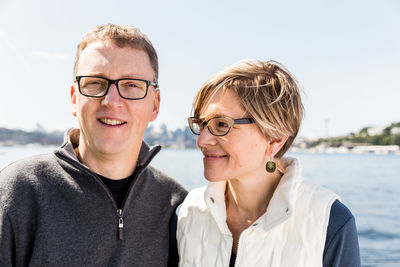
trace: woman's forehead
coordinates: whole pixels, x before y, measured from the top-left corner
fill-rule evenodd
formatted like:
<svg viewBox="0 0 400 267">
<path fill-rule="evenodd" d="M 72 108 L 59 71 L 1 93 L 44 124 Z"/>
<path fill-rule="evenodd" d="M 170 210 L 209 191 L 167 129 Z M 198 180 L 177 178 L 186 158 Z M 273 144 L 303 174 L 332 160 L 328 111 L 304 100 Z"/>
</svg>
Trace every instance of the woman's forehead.
<svg viewBox="0 0 400 267">
<path fill-rule="evenodd" d="M 212 117 L 221 115 L 222 116 L 226 116 L 234 118 L 239 118 L 243 116 L 246 112 L 240 103 L 240 100 L 236 93 L 231 90 L 224 91 L 220 90 L 211 96 L 204 104 L 200 111 L 200 118 L 207 119 Z"/>
</svg>

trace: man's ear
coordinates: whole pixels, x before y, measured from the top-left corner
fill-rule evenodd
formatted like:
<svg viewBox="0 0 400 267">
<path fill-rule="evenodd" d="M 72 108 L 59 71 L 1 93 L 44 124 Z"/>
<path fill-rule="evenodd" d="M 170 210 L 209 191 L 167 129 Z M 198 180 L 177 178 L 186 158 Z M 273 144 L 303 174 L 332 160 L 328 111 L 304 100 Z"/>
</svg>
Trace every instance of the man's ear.
<svg viewBox="0 0 400 267">
<path fill-rule="evenodd" d="M 272 156 L 273 158 L 279 152 L 286 142 L 289 136 L 287 136 L 281 139 L 275 140 L 271 140 L 269 143 L 269 149 L 268 154 Z"/>
<path fill-rule="evenodd" d="M 150 119 L 151 123 L 153 121 L 157 118 L 159 112 L 160 104 L 160 90 L 156 90 L 153 103 L 153 109 L 152 114 Z"/>
<path fill-rule="evenodd" d="M 77 93 L 73 85 L 71 85 L 70 94 L 72 106 L 72 112 L 73 116 L 77 117 L 76 116 L 76 93 Z"/>
</svg>

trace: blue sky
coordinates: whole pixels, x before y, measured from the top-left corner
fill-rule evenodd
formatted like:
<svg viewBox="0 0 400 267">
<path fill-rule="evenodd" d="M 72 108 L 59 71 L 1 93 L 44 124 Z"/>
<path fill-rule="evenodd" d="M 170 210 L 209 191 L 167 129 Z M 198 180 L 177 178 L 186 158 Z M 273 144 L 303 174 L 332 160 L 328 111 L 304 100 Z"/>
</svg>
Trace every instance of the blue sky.
<svg viewBox="0 0 400 267">
<path fill-rule="evenodd" d="M 312 1 L 160 1 L 58 1 L 0 0 L 0 78 L 1 84 L 0 127 L 33 130 L 38 122 L 49 130 L 64 130 L 77 124 L 71 113 L 69 91 L 72 80 L 72 70 L 76 47 L 84 33 L 96 26 L 107 22 L 135 25 L 149 36 L 159 55 L 160 65 L 161 109 L 155 125 L 166 124 L 170 128 L 183 127 L 191 111 L 192 98 L 203 82 L 217 71 L 243 58 L 254 58 L 262 60 L 274 59 L 286 65 L 303 85 L 306 116 L 299 135 L 309 137 L 346 134 L 366 126 L 386 125 L 400 120 L 400 18 L 400 2 L 396 0 Z"/>
</svg>

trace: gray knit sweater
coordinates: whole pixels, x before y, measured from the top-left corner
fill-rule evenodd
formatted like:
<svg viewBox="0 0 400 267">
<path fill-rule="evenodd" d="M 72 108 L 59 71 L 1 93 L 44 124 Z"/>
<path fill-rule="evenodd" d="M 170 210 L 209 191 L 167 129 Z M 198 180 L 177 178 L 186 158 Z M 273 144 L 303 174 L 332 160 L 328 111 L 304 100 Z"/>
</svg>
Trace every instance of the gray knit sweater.
<svg viewBox="0 0 400 267">
<path fill-rule="evenodd" d="M 169 247 L 169 221 L 175 209 L 183 200 L 187 192 L 182 186 L 161 172 L 148 165 L 151 160 L 160 149 L 160 147 L 149 148 L 144 142 L 140 152 L 135 178 L 121 210 L 117 210 L 117 206 L 110 192 L 96 174 L 78 161 L 72 149 L 78 145 L 70 136 L 76 136 L 76 130 L 72 130 L 66 137 L 63 145 L 53 153 L 33 157 L 16 162 L 1 170 L 0 175 L 0 266 L 163 266 L 167 266 Z"/>
</svg>

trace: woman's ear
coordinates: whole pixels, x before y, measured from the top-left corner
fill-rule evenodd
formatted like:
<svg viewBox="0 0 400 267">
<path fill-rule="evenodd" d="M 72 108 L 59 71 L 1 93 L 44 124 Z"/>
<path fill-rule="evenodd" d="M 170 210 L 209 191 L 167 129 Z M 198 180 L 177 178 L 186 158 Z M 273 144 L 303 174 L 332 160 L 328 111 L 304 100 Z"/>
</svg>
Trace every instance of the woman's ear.
<svg viewBox="0 0 400 267">
<path fill-rule="evenodd" d="M 271 140 L 269 143 L 269 155 L 271 155 L 273 157 L 280 151 L 286 142 L 289 136 L 285 136 L 284 138 L 276 140 Z"/>
</svg>

